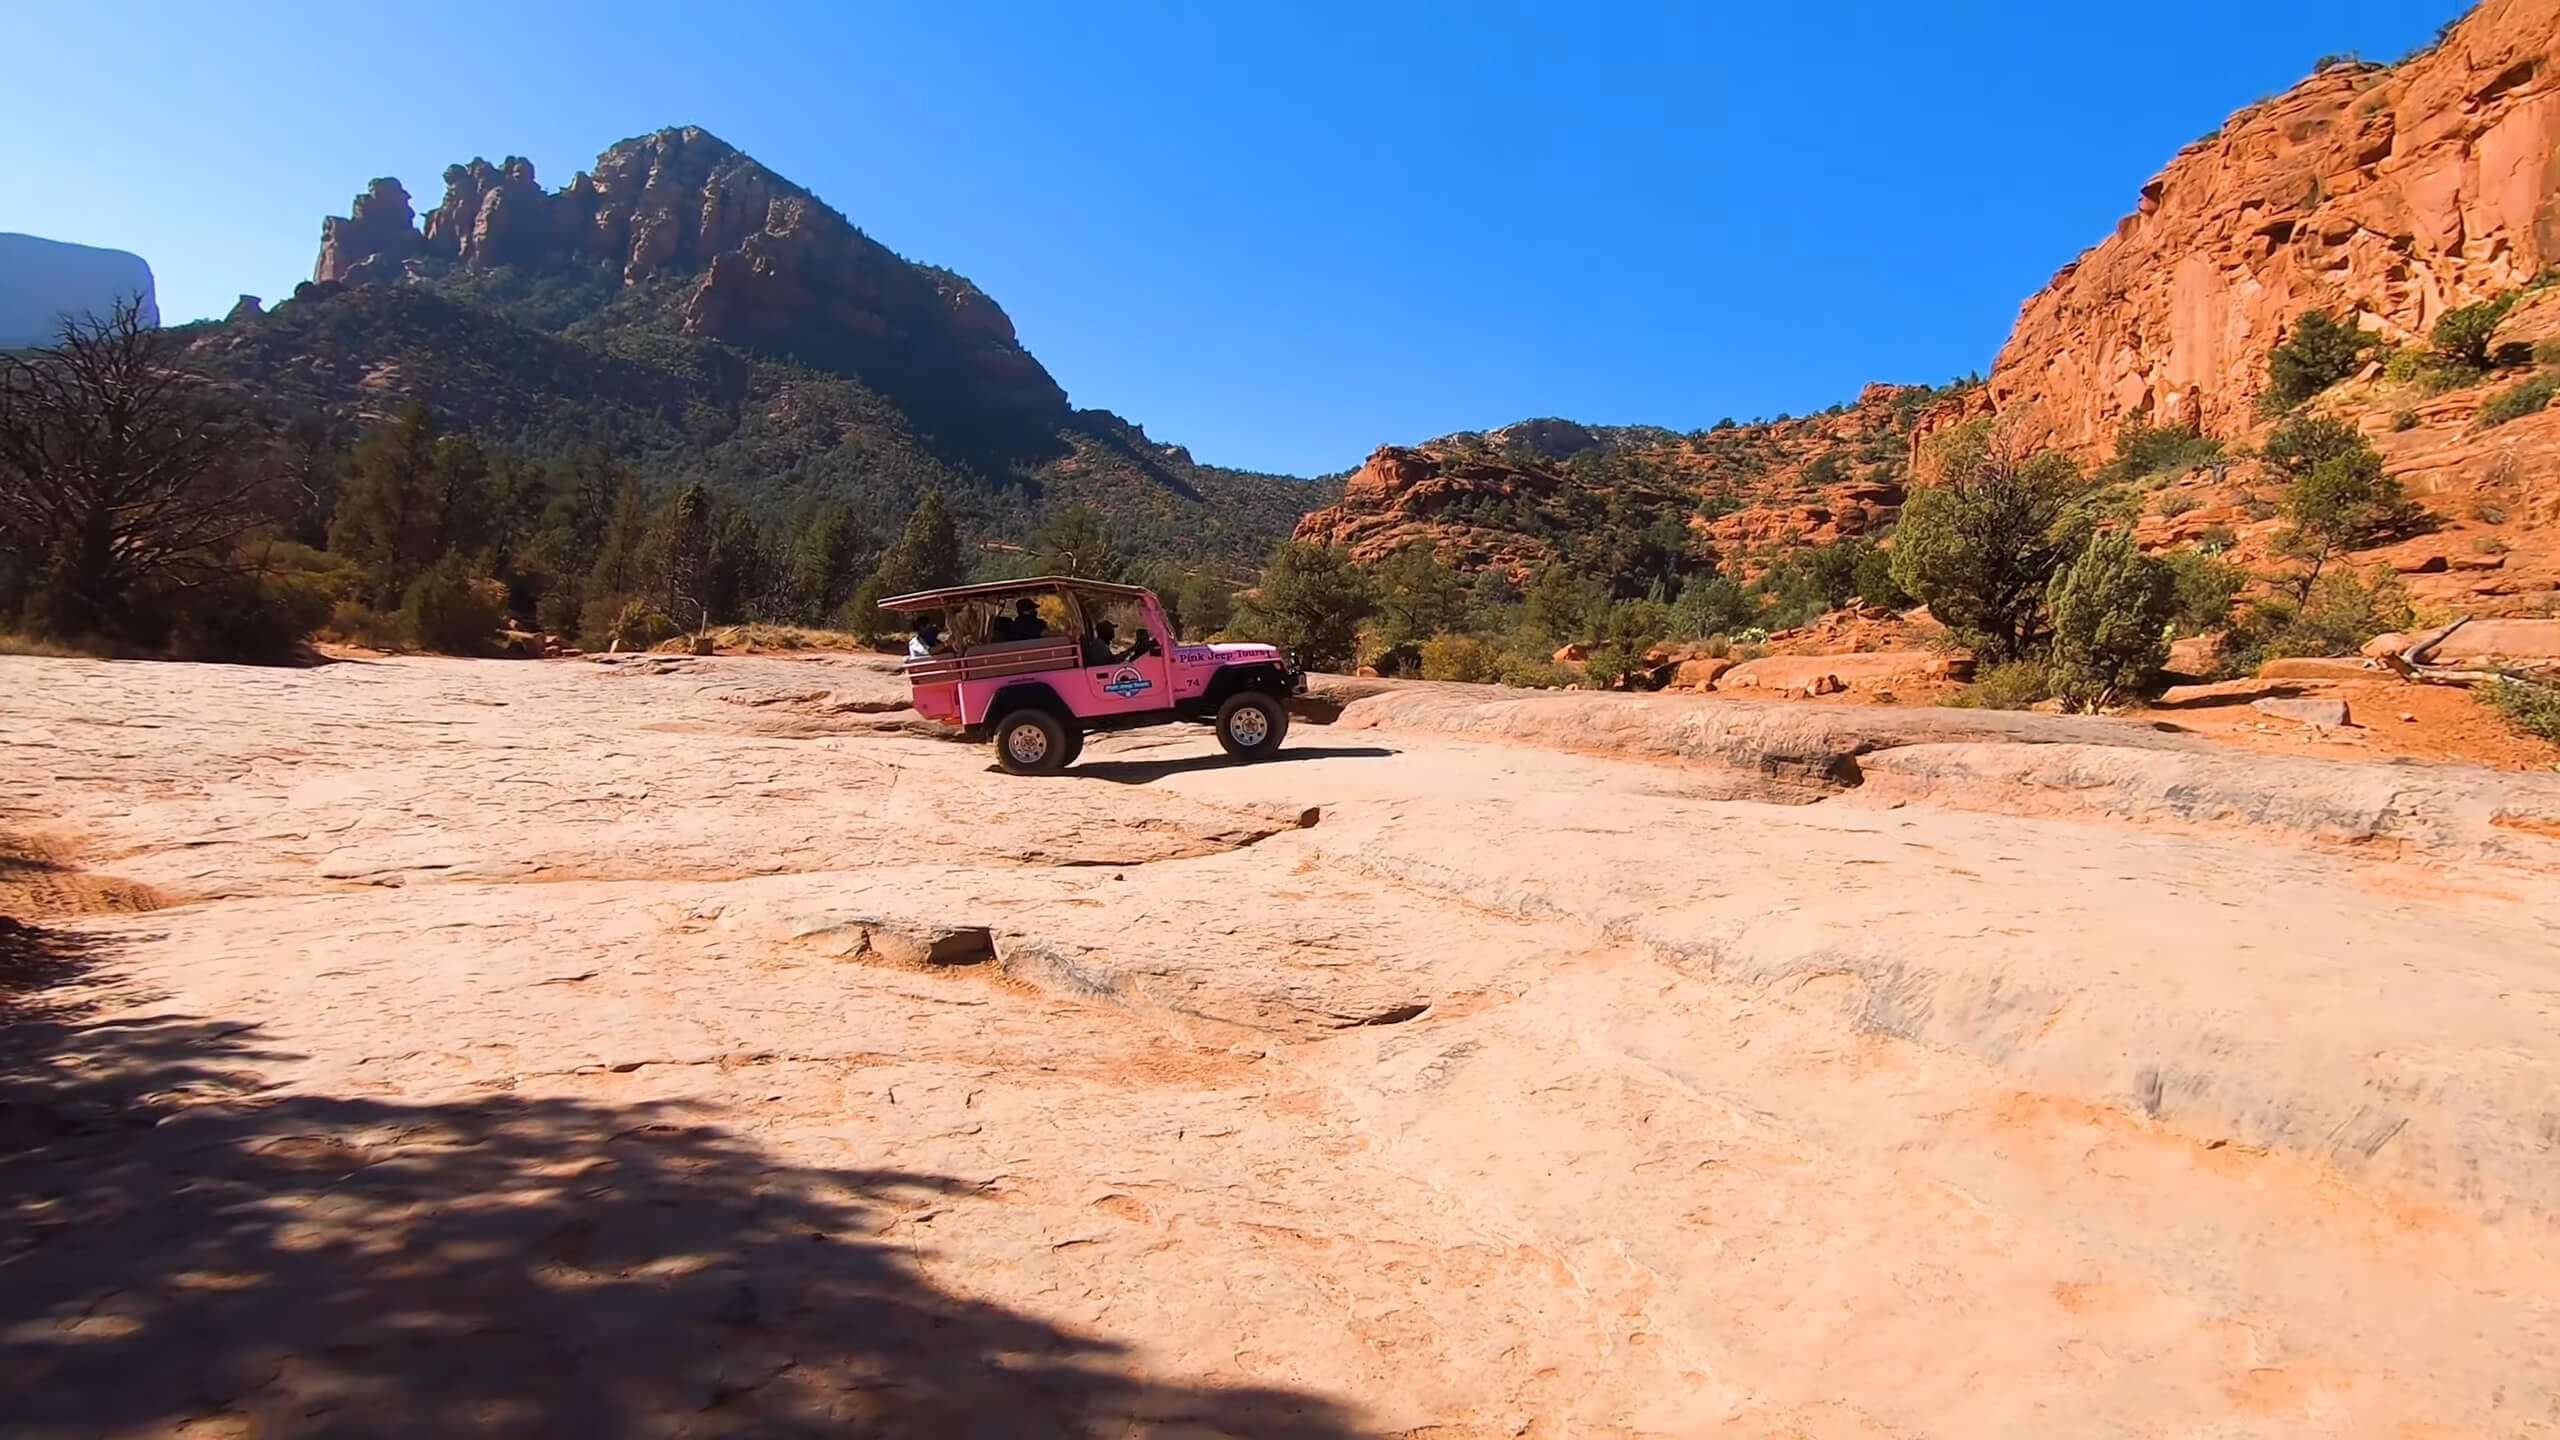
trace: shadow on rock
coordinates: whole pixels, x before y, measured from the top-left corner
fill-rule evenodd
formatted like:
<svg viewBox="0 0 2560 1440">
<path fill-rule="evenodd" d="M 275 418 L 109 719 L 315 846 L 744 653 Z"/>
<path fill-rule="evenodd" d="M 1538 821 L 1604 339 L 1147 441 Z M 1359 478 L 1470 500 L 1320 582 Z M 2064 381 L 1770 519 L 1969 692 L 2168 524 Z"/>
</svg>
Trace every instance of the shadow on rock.
<svg viewBox="0 0 2560 1440">
<path fill-rule="evenodd" d="M 675 1107 L 504 1097 L 433 1106 L 262 1092 L 255 1027 L 170 1015 L 102 1022 L 79 995 L 98 954 L 77 937 L 22 927 L 8 934 L 0 1013 L 0 1100 L 17 1128 L 0 1150 L 0 1380 L 14 1436 L 93 1436 L 212 1422 L 225 1435 L 830 1436 L 1220 1435 L 1312 1440 L 1358 1433 L 1332 1402 L 1295 1391 L 1163 1384 L 1133 1377 L 1114 1343 L 934 1287 L 886 1231 L 966 1188 L 945 1176 L 792 1168 Z"/>
<path fill-rule="evenodd" d="M 1241 760 L 1219 752 L 1162 760 L 1083 760 L 1063 772 L 1063 779 L 1086 778 L 1125 784 L 1144 784 L 1175 775 L 1250 765 L 1267 766 L 1294 762 L 1330 759 L 1389 758 L 1402 752 L 1387 748 L 1366 746 L 1358 747 L 1285 747 L 1260 760 Z"/>
</svg>

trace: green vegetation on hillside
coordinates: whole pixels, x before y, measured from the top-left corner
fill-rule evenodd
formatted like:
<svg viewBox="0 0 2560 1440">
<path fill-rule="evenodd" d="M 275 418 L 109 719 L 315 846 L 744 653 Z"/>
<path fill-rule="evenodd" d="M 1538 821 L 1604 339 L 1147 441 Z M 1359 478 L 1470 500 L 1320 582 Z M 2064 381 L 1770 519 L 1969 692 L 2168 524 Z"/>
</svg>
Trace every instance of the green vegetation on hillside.
<svg viewBox="0 0 2560 1440">
<path fill-rule="evenodd" d="M 2136 419 L 2129 421 L 2118 431 L 2111 460 L 2096 476 L 2101 484 L 2126 485 L 2181 475 L 2223 459 L 2223 443 L 2184 425 L 2150 426 Z"/>
<path fill-rule="evenodd" d="M 2494 366 L 2530 361 L 2530 346 L 2520 347 L 2521 353 L 2502 346 L 2493 350 L 2493 333 L 2520 297 L 2520 293 L 2512 293 L 2488 301 L 2447 311 L 2432 330 L 2429 338 L 2438 363 L 2457 374 L 2475 376 L 2485 373 Z"/>
<path fill-rule="evenodd" d="M 1186 563 L 1244 563 L 1262 554 L 1328 492 L 1297 480 L 1202 465 L 1108 412 L 968 410 L 958 392 L 920 399 L 914 384 L 895 397 L 852 375 L 685 334 L 670 316 L 669 281 L 624 290 L 615 276 L 508 270 L 449 272 L 422 283 L 385 286 L 310 285 L 265 315 L 177 330 L 190 365 L 234 383 L 263 410 L 314 417 L 340 432 L 416 400 L 444 426 L 492 452 L 539 464 L 598 454 L 629 470 L 647 494 L 665 495 L 692 483 L 769 519 L 799 503 L 839 503 L 870 529 L 894 528 L 927 492 L 939 490 L 973 543 L 1026 542 L 1051 510 L 1079 502 L 1109 521 L 1122 548 L 1134 556 Z"/>
<path fill-rule="evenodd" d="M 1092 506 L 1053 498 L 1027 509 L 1036 546 L 993 548 L 936 486 L 883 525 L 843 500 L 812 492 L 755 502 L 726 493 L 701 476 L 653 486 L 598 433 L 556 455 L 506 450 L 446 421 L 414 396 L 351 425 L 318 411 L 283 419 L 249 387 L 216 383 L 173 362 L 205 353 L 200 335 L 151 331 L 127 314 L 77 328 L 54 348 L 0 360 L 0 626 L 73 646 L 121 653 L 282 660 L 320 628 L 359 642 L 482 654 L 547 632 L 584 647 L 644 647 L 715 623 L 772 621 L 884 632 L 895 622 L 872 607 L 881 595 L 1021 569 L 1027 554 L 1087 574 L 1146 573 L 1212 625 L 1226 619 L 1225 563 L 1188 570 L 1121 558 L 1119 528 Z M 1135 448 L 1134 432 L 1096 424 L 1086 434 L 1095 446 Z M 482 356 L 491 364 L 549 364 L 540 345 Z M 431 296 L 429 305 L 393 304 L 391 315 L 446 314 Z M 436 392 L 468 400 L 472 382 Z"/>
<path fill-rule="evenodd" d="M 2478 419 L 2483 427 L 2495 427 L 2542 411 L 2550 406 L 2555 396 L 2560 396 L 2560 370 L 2534 376 L 2498 394 L 2483 404 Z"/>
<path fill-rule="evenodd" d="M 1935 436 L 1922 450 L 1923 475 L 1888 534 L 1782 547 L 1742 560 L 1720 556 L 1704 528 L 1688 523 L 1660 566 L 1612 573 L 1595 563 L 1611 546 L 1540 529 L 1556 556 L 1516 587 L 1500 569 L 1467 576 L 1421 542 L 1372 563 L 1357 584 L 1345 555 L 1326 553 L 1319 569 L 1338 580 L 1323 654 L 1338 663 L 1365 662 L 1388 674 L 1523 685 L 1645 688 L 1669 677 L 1669 655 L 1738 653 L 1849 604 L 1928 607 L 1983 664 L 1959 703 L 2015 707 L 2050 699 L 2069 709 L 2105 708 L 2136 698 L 2159 683 L 2173 637 L 2226 633 L 2225 664 L 2243 668 L 2277 655 L 2348 653 L 2376 633 L 2413 623 L 2408 594 L 2386 569 L 2365 576 L 2338 569 L 2335 556 L 2400 534 L 2423 519 L 2359 431 L 2335 421 L 2305 418 L 2277 427 L 2261 459 L 2280 481 L 2287 571 L 2256 576 L 2220 558 L 2230 534 L 2155 557 L 2135 545 L 2127 486 L 2225 460 L 2221 442 L 2184 428 L 2128 425 L 2108 466 L 2088 478 L 2065 455 L 2023 447 L 1999 422 L 1981 418 Z M 1494 494 L 1475 514 L 1552 515 L 1537 477 L 1575 463 L 1599 482 L 1598 513 L 1641 494 L 1670 514 L 1684 502 L 1660 451 L 1614 456 L 1604 442 L 1542 467 L 1473 472 L 1464 445 L 1449 447 L 1440 473 Z M 1770 431 L 1730 427 L 1702 433 L 1722 464 L 1778 462 Z M 1839 449 L 1788 456 L 1797 480 L 1835 481 L 1859 457 Z M 1317 631 L 1316 616 L 1298 614 L 1283 638 Z M 1690 494 L 1714 497 L 1689 468 Z M 1248 601 L 1246 626 L 1270 619 Z"/>
<path fill-rule="evenodd" d="M 2262 451 L 2263 462 L 2289 483 L 2281 509 L 2290 526 L 2281 541 L 2286 551 L 2311 562 L 2298 587 L 2306 596 L 2333 555 L 2369 544 L 2411 523 L 2416 512 L 2397 479 L 2385 473 L 2381 458 L 2355 426 L 2339 420 L 2307 419 L 2288 423 L 2271 434 Z"/>
<path fill-rule="evenodd" d="M 1246 629 L 1283 649 L 1311 668 L 1344 670 L 1356 653 L 1359 625 L 1374 611 L 1375 599 L 1367 579 L 1341 550 L 1292 541 L 1283 543 L 1271 556 L 1257 589 L 1242 602 L 1239 619 Z"/>
</svg>

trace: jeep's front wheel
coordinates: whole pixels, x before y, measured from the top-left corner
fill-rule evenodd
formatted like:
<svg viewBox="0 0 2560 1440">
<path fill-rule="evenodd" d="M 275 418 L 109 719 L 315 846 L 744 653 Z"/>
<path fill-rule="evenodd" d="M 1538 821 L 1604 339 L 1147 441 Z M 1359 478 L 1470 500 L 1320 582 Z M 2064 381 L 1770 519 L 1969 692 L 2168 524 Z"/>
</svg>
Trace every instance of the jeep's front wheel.
<svg viewBox="0 0 2560 1440">
<path fill-rule="evenodd" d="M 994 742 L 1000 766 L 1009 773 L 1020 775 L 1056 774 L 1071 758 L 1066 729 L 1055 715 L 1045 710 L 1028 708 L 1008 713 L 994 728 Z"/>
<path fill-rule="evenodd" d="M 1259 691 L 1246 691 L 1231 697 L 1220 708 L 1216 721 L 1219 742 L 1229 755 L 1242 759 L 1259 759 L 1276 752 L 1287 730 L 1289 716 L 1280 702 Z"/>
</svg>

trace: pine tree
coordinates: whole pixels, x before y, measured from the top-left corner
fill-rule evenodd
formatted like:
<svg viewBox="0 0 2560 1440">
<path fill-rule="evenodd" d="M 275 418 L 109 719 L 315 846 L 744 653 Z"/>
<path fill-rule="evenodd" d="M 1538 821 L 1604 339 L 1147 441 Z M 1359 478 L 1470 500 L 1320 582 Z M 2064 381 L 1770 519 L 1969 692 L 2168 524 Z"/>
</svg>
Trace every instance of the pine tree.
<svg viewBox="0 0 2560 1440">
<path fill-rule="evenodd" d="M 2281 508 L 2291 527 L 2277 537 L 2282 548 L 2311 562 L 2309 570 L 2298 583 L 2299 593 L 2306 597 L 2334 555 L 2375 541 L 2409 518 L 2412 509 L 2400 481 L 2385 472 L 2383 460 L 2357 428 L 2340 420 L 2314 419 L 2293 422 L 2271 433 L 2262 453 L 2267 464 L 2290 481 Z"/>
<path fill-rule="evenodd" d="M 729 623 L 749 618 L 751 613 L 762 614 L 771 588 L 771 566 L 761 525 L 744 509 L 720 506 L 701 580 L 701 598 L 711 623 Z"/>
<path fill-rule="evenodd" d="M 659 578 L 660 608 L 681 624 L 690 621 L 697 629 L 708 624 L 708 606 L 703 596 L 703 581 L 709 564 L 714 536 L 711 500 L 698 482 L 687 485 L 665 503 L 658 518 L 653 546 Z"/>
<path fill-rule="evenodd" d="M 1042 526 L 1034 542 L 1041 573 L 1076 576 L 1114 582 L 1126 579 L 1128 566 L 1116 549 L 1113 533 L 1106 521 L 1088 506 L 1077 502 L 1059 511 Z"/>
<path fill-rule="evenodd" d="M 2046 603 L 2051 578 L 2084 544 L 2089 522 L 2077 502 L 2085 487 L 2074 463 L 2053 451 L 2021 456 L 1988 429 L 1955 431 L 1938 454 L 1942 482 L 1913 493 L 1898 524 L 1890 576 L 1993 665 L 2026 658 L 2039 649 L 2050 632 Z"/>
<path fill-rule="evenodd" d="M 409 583 L 434 557 L 424 553 L 433 529 L 435 508 L 431 479 L 437 428 L 423 404 L 412 401 L 362 435 L 349 457 L 348 474 L 329 526 L 329 548 L 364 568 L 368 602 L 381 609 L 396 606 Z"/>
<path fill-rule="evenodd" d="M 643 577 L 643 552 L 646 539 L 646 512 L 637 483 L 626 476 L 616 491 L 583 586 L 587 609 L 608 608 L 640 590 Z"/>
<path fill-rule="evenodd" d="M 474 557 L 491 539 L 487 459 L 467 437 L 441 434 L 425 407 L 413 401 L 359 439 L 350 458 L 348 477 L 329 526 L 330 548 L 364 567 L 370 602 L 383 609 L 399 604 L 410 583 L 447 553 Z"/>
<path fill-rule="evenodd" d="M 928 491 L 910 519 L 900 539 L 883 558 L 879 572 L 884 595 L 897 595 L 955 585 L 962 582 L 967 570 L 957 533 L 940 490 Z"/>
<path fill-rule="evenodd" d="M 1258 585 L 1239 605 L 1240 624 L 1257 638 L 1272 642 L 1310 669 L 1341 669 L 1356 657 L 1359 625 L 1375 609 L 1368 581 L 1341 549 L 1293 541 L 1278 546 Z"/>
<path fill-rule="evenodd" d="M 830 503 L 816 508 L 791 538 L 786 552 L 783 603 L 791 617 L 806 623 L 825 624 L 835 618 L 860 582 L 860 559 L 874 544 L 844 504 Z"/>
<path fill-rule="evenodd" d="M 2270 354 L 2267 405 L 2276 410 L 2290 409 L 2354 373 L 2364 353 L 2378 342 L 2354 325 L 2341 323 L 2323 310 L 2312 310 L 2299 317 L 2289 335 Z"/>
<path fill-rule="evenodd" d="M 2054 577 L 2047 596 L 2054 630 L 2051 679 L 2055 691 L 2071 710 L 2093 710 L 2138 693 L 2157 675 L 2168 657 L 2169 627 L 2177 608 L 2176 578 L 2167 563 L 2142 554 L 2128 533 L 2118 531 L 2095 536 L 2075 561 Z"/>
<path fill-rule="evenodd" d="M 1429 543 L 1417 543 L 1394 552 L 1372 568 L 1371 579 L 1380 618 L 1380 642 L 1389 647 L 1415 645 L 1441 634 L 1461 632 L 1467 628 L 1469 593 L 1467 580 L 1441 561 Z"/>
</svg>

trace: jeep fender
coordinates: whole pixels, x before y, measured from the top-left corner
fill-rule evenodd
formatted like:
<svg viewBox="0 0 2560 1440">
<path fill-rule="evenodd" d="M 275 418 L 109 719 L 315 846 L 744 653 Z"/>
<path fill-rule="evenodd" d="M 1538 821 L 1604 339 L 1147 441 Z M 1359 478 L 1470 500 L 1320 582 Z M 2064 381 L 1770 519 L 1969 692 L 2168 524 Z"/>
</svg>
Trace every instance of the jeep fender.
<svg viewBox="0 0 2560 1440">
<path fill-rule="evenodd" d="M 1016 710 L 1027 708 L 1043 709 L 1055 714 L 1070 731 L 1080 729 L 1080 722 L 1072 707 L 1047 683 L 1034 681 L 1006 685 L 992 697 L 978 728 L 990 727 L 1004 716 Z"/>
<path fill-rule="evenodd" d="M 1284 663 L 1264 661 L 1221 667 L 1210 679 L 1201 695 L 1179 707 L 1188 717 L 1205 719 L 1214 716 L 1225 701 L 1240 691 L 1260 691 L 1285 704 L 1290 699 L 1296 684 L 1295 674 Z"/>
</svg>

